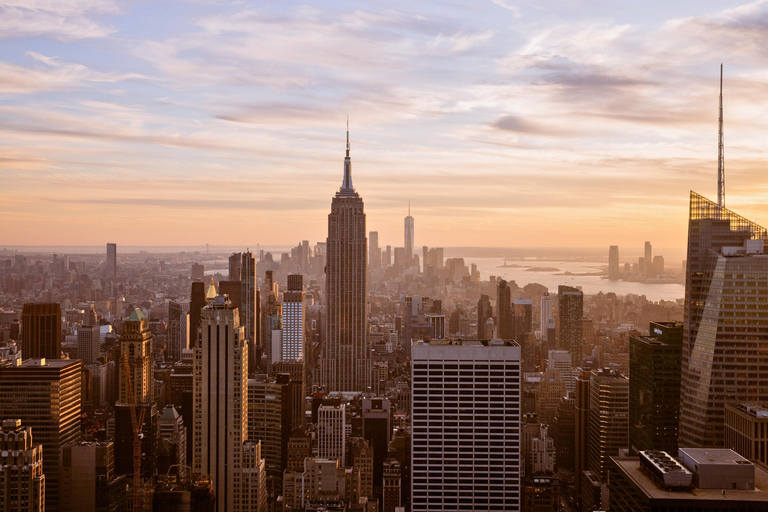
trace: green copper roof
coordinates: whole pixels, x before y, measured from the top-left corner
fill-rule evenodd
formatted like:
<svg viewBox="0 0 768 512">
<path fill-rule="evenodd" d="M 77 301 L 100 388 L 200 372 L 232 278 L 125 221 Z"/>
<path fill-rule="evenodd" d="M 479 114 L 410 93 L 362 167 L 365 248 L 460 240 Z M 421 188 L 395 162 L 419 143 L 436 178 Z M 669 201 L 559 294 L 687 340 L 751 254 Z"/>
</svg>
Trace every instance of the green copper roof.
<svg viewBox="0 0 768 512">
<path fill-rule="evenodd" d="M 128 319 L 130 321 L 141 321 L 146 320 L 146 316 L 143 314 L 139 308 L 135 308 L 133 312 L 131 314 Z"/>
</svg>

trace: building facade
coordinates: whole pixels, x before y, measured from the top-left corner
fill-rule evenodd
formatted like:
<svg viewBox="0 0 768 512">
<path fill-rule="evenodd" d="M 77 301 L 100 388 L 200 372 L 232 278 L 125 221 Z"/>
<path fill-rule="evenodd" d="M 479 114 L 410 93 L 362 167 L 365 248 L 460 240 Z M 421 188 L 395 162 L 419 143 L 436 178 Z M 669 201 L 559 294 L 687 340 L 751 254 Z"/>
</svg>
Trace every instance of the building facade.
<svg viewBox="0 0 768 512">
<path fill-rule="evenodd" d="M 0 433 L 0 510 L 4 511 L 45 512 L 45 476 L 43 470 L 43 449 L 41 445 L 33 443 L 31 428 L 22 425 L 21 419 L 4 419 Z"/>
<path fill-rule="evenodd" d="M 582 319 L 583 317 L 583 293 L 579 290 L 570 286 L 560 285 L 558 289 L 559 324 L 558 345 L 560 349 L 569 351 L 571 353 L 572 361 L 575 365 L 580 366 L 582 361 L 583 327 Z"/>
<path fill-rule="evenodd" d="M 32 358 L 38 359 L 42 358 L 51 359 L 61 359 L 62 318 L 61 309 L 59 303 L 30 303 L 24 305 L 22 310 L 21 325 L 22 355 L 25 359 Z"/>
</svg>

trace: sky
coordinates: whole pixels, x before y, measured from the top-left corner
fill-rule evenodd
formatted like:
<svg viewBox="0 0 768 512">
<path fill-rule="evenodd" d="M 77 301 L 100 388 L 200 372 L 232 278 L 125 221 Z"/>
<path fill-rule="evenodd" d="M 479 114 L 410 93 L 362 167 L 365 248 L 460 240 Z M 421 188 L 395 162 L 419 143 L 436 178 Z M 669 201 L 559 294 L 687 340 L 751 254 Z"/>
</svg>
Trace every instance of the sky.
<svg viewBox="0 0 768 512">
<path fill-rule="evenodd" d="M 726 206 L 758 223 L 768 223 L 768 174 L 765 169 L 768 134 L 768 3 L 719 0 L 676 1 L 488 0 L 433 2 L 372 1 L 264 2 L 224 1 L 0 0 L 0 245 L 100 245 L 108 241 L 126 245 L 273 245 L 325 241 L 331 198 L 341 185 L 347 115 L 349 119 L 353 183 L 365 202 L 368 230 L 378 231 L 381 245 L 403 245 L 403 220 L 411 203 L 417 246 L 542 247 L 640 247 L 648 239 L 657 247 L 685 247 L 690 189 L 716 200 L 719 70 L 724 63 Z"/>
</svg>

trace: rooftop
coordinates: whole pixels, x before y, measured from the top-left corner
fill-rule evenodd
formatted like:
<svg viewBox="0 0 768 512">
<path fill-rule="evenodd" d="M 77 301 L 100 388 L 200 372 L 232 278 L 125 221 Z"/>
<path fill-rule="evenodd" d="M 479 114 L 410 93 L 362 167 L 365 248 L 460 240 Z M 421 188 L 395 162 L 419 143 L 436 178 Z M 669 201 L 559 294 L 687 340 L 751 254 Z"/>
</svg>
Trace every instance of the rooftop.
<svg viewBox="0 0 768 512">
<path fill-rule="evenodd" d="M 139 308 L 135 308 L 133 312 L 130 315 L 128 319 L 130 321 L 142 321 L 147 319 L 145 315 L 143 314 Z"/>
<path fill-rule="evenodd" d="M 723 500 L 722 489 L 705 489 L 697 488 L 682 490 L 669 490 L 659 487 L 651 475 L 641 469 L 639 457 L 611 457 L 612 460 L 638 488 L 648 499 L 668 500 L 672 499 L 689 500 Z M 740 500 L 750 502 L 768 502 L 768 467 L 758 463 L 755 467 L 755 490 L 742 490 L 726 489 L 726 496 L 727 500 Z"/>
</svg>

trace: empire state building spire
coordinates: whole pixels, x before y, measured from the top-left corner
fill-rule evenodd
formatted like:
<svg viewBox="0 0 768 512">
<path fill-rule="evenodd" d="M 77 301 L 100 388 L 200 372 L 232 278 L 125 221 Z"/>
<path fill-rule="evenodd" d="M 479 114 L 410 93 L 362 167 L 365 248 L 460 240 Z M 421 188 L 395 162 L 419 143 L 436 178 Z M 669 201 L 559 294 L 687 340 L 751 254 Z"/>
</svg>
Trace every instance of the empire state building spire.
<svg viewBox="0 0 768 512">
<path fill-rule="evenodd" d="M 344 173 L 342 185 L 337 195 L 347 196 L 350 195 L 357 195 L 354 189 L 351 176 L 351 161 L 350 154 L 349 131 L 348 119 L 347 117 L 346 148 L 346 154 L 344 162 Z"/>
</svg>

